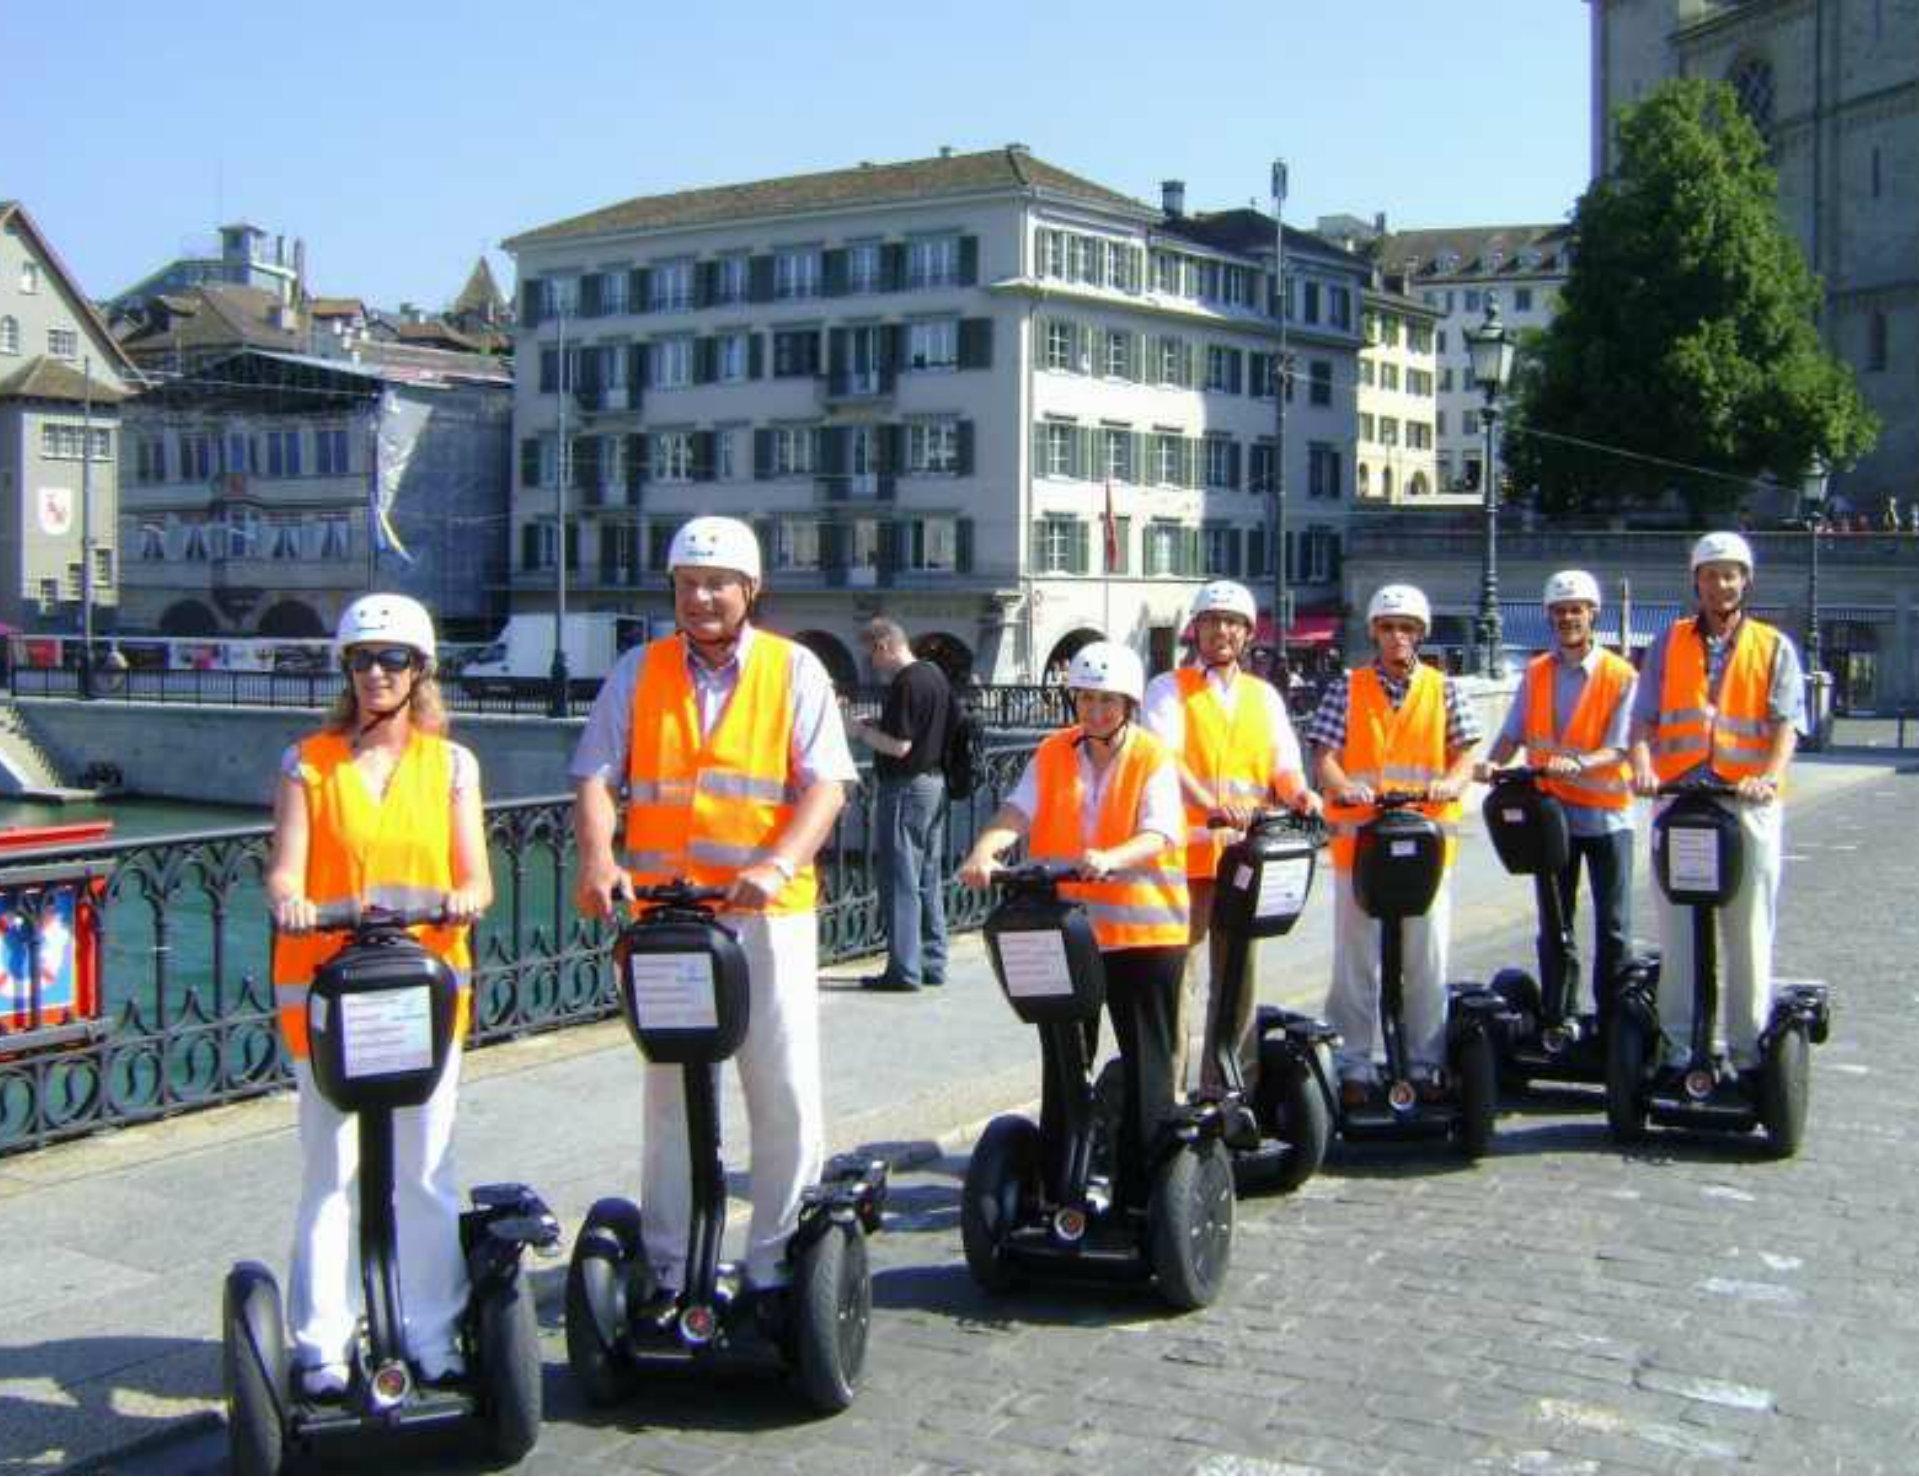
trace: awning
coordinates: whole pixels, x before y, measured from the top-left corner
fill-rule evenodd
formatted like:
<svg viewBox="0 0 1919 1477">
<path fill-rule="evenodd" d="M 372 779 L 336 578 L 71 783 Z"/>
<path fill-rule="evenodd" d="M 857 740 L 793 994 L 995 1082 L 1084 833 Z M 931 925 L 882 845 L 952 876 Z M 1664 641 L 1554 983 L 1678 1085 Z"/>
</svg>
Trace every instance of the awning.
<svg viewBox="0 0 1919 1477">
<path fill-rule="evenodd" d="M 1502 640 L 1504 650 L 1530 653 L 1548 649 L 1556 643 L 1552 627 L 1540 602 L 1527 600 L 1504 600 L 1500 601 Z M 1629 645 L 1633 650 L 1647 646 L 1680 617 L 1690 612 L 1690 606 L 1677 602 L 1631 602 Z M 1600 645 L 1616 649 L 1621 645 L 1622 607 L 1612 603 L 1602 608 L 1594 625 Z M 1463 642 L 1468 645 L 1476 639 L 1477 607 L 1469 609 L 1442 607 L 1437 613 L 1442 635 L 1449 629 L 1464 628 Z"/>
<path fill-rule="evenodd" d="M 1339 640 L 1342 622 L 1341 617 L 1331 613 L 1297 613 L 1285 639 L 1290 646 L 1333 645 Z M 1255 630 L 1254 640 L 1257 645 L 1274 645 L 1274 624 L 1270 612 L 1262 611 Z"/>
</svg>

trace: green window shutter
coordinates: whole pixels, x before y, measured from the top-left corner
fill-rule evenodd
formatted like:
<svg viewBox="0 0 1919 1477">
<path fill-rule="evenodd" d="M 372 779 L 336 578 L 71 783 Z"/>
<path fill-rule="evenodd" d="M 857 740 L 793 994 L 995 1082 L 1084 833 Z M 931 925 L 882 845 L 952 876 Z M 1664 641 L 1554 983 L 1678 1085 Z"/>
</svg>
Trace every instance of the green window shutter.
<svg viewBox="0 0 1919 1477">
<path fill-rule="evenodd" d="M 539 525 L 529 523 L 522 526 L 521 568 L 525 570 L 531 570 L 539 567 L 540 535 Z"/>
<path fill-rule="evenodd" d="M 889 423 L 879 426 L 877 435 L 878 471 L 890 475 L 899 473 L 904 467 L 905 428 L 900 423 Z"/>
<path fill-rule="evenodd" d="M 713 337 L 701 337 L 694 340 L 692 370 L 692 379 L 695 384 L 712 383 L 716 377 L 717 343 Z"/>
<path fill-rule="evenodd" d="M 1031 478 L 1036 479 L 1046 475 L 1047 463 L 1046 425 L 1042 422 L 1037 422 L 1032 426 L 1031 449 Z"/>
<path fill-rule="evenodd" d="M 717 261 L 699 261 L 694 264 L 693 277 L 693 307 L 697 309 L 710 306 L 714 300 L 718 265 Z"/>
<path fill-rule="evenodd" d="M 1085 520 L 1076 519 L 1071 523 L 1072 541 L 1070 564 L 1070 572 L 1079 575 L 1087 574 L 1090 568 L 1089 547 L 1089 527 Z"/>
<path fill-rule="evenodd" d="M 1116 558 L 1113 572 L 1123 574 L 1130 573 L 1130 543 L 1132 518 L 1116 517 L 1114 521 L 1115 526 Z"/>
<path fill-rule="evenodd" d="M 979 242 L 978 237 L 969 235 L 959 238 L 959 280 L 961 285 L 972 286 L 977 284 L 979 272 Z"/>
<path fill-rule="evenodd" d="M 1235 578 L 1242 576 L 1242 531 L 1238 529 L 1228 530 L 1227 539 L 1228 572 Z"/>
<path fill-rule="evenodd" d="M 630 395 L 636 393 L 645 387 L 645 355 L 644 344 L 640 342 L 629 342 L 624 348 L 626 359 L 626 381 Z"/>
<path fill-rule="evenodd" d="M 849 427 L 820 427 L 817 440 L 818 470 L 821 475 L 838 479 L 846 470 Z M 835 495 L 842 494 L 845 490 L 836 483 Z"/>
<path fill-rule="evenodd" d="M 843 248 L 833 248 L 823 251 L 821 277 L 822 295 L 826 297 L 839 297 L 846 295 L 848 283 L 848 251 Z"/>
<path fill-rule="evenodd" d="M 625 438 L 625 458 L 626 484 L 629 490 L 639 490 L 645 483 L 649 474 L 650 438 L 642 433 L 628 433 Z"/>
<path fill-rule="evenodd" d="M 773 446 L 774 432 L 769 428 L 756 428 L 753 433 L 753 470 L 755 478 L 763 480 L 771 476 L 773 467 Z"/>
<path fill-rule="evenodd" d="M 765 347 L 763 334 L 755 333 L 749 335 L 748 350 L 748 378 L 753 379 L 760 379 L 764 377 L 765 369 Z"/>
<path fill-rule="evenodd" d="M 901 527 L 897 522 L 887 521 L 879 525 L 877 554 L 880 577 L 884 581 L 889 579 L 901 564 Z"/>
<path fill-rule="evenodd" d="M 646 269 L 636 267 L 629 270 L 627 274 L 627 312 L 637 314 L 646 311 L 647 296 L 650 283 L 650 274 Z"/>
<path fill-rule="evenodd" d="M 956 440 L 957 474 L 961 476 L 971 476 L 975 470 L 974 453 L 975 442 L 974 423 L 970 420 L 962 420 L 957 423 Z"/>
<path fill-rule="evenodd" d="M 963 370 L 991 368 L 992 358 L 993 321 L 989 318 L 962 319 L 959 326 L 958 349 L 958 367 Z"/>
<path fill-rule="evenodd" d="M 1263 531 L 1256 529 L 1246 531 L 1246 572 L 1249 577 L 1263 575 L 1267 572 L 1264 567 L 1264 557 L 1265 539 Z"/>
<path fill-rule="evenodd" d="M 961 518 L 956 521 L 955 562 L 957 573 L 971 573 L 973 569 L 974 524 L 971 518 Z"/>
<path fill-rule="evenodd" d="M 1150 449 L 1150 441 L 1145 432 L 1129 432 L 1130 442 L 1130 465 L 1131 481 L 1136 485 L 1150 485 L 1152 480 L 1147 467 L 1147 459 Z"/>
<path fill-rule="evenodd" d="M 522 438 L 520 445 L 520 481 L 523 488 L 538 487 L 540 467 L 540 443 L 537 437 Z"/>
<path fill-rule="evenodd" d="M 694 481 L 712 481 L 716 474 L 716 433 L 709 430 L 692 433 L 692 476 Z"/>
<path fill-rule="evenodd" d="M 599 273 L 583 274 L 579 281 L 579 309 L 581 317 L 597 317 L 602 315 L 602 278 Z"/>
<path fill-rule="evenodd" d="M 537 327 L 541 321 L 540 309 L 542 298 L 542 279 L 530 278 L 521 283 L 521 308 L 520 312 L 521 326 L 529 328 Z"/>
<path fill-rule="evenodd" d="M 881 248 L 880 287 L 882 291 L 900 291 L 905 283 L 907 250 L 904 243 L 884 243 Z"/>
<path fill-rule="evenodd" d="M 749 257 L 748 264 L 748 300 L 755 303 L 769 302 L 773 300 L 775 272 L 773 255 L 768 254 Z"/>
<path fill-rule="evenodd" d="M 843 328 L 830 328 L 828 332 L 828 343 L 827 364 L 829 374 L 833 376 L 845 375 L 847 368 L 847 330 Z"/>
</svg>

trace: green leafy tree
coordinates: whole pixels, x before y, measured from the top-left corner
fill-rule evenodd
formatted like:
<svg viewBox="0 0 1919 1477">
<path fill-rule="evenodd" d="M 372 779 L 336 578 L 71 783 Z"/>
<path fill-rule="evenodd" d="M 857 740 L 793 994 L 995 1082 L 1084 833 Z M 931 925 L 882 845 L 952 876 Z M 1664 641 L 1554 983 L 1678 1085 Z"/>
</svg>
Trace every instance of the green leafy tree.
<svg viewBox="0 0 1919 1477">
<path fill-rule="evenodd" d="M 1817 455 L 1843 466 L 1871 448 L 1879 429 L 1847 366 L 1823 350 L 1815 325 L 1821 286 L 1778 218 L 1776 176 L 1766 161 L 1764 142 L 1725 83 L 1681 78 L 1618 114 L 1619 168 L 1586 191 L 1575 212 L 1576 248 L 1560 311 L 1549 328 L 1522 351 L 1504 453 L 1515 485 L 1536 487 L 1547 512 L 1612 513 L 1650 504 L 1675 487 L 1699 519 L 1734 507 L 1763 473 L 1795 481 Z"/>
</svg>

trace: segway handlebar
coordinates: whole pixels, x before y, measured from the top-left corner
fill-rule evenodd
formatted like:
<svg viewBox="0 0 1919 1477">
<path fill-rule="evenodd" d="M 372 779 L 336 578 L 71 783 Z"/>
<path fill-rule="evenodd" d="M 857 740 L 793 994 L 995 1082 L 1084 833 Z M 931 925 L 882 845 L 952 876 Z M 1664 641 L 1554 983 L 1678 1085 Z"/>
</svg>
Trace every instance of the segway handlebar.
<svg viewBox="0 0 1919 1477">
<path fill-rule="evenodd" d="M 1077 867 L 1069 862 L 1029 860 L 997 870 L 990 879 L 991 883 L 1013 893 L 1036 893 L 1049 894 L 1055 891 L 1059 883 L 1075 879 L 1078 875 Z"/>
<path fill-rule="evenodd" d="M 1549 771 L 1542 766 L 1524 765 L 1516 765 L 1494 769 L 1487 783 L 1495 788 L 1512 785 L 1531 784 L 1549 775 Z"/>
<path fill-rule="evenodd" d="M 1370 807 L 1378 812 L 1415 807 L 1430 802 L 1430 794 L 1426 791 L 1390 789 L 1376 792 Z"/>
<path fill-rule="evenodd" d="M 697 906 L 724 900 L 728 891 L 722 887 L 691 883 L 682 878 L 670 882 L 637 887 L 625 881 L 615 885 L 614 897 L 635 905 L 674 906 Z"/>
<path fill-rule="evenodd" d="M 1716 776 L 1662 782 L 1655 791 L 1656 797 L 1665 798 L 1688 796 L 1702 796 L 1736 801 L 1742 798 L 1737 785 Z"/>
<path fill-rule="evenodd" d="M 1322 817 L 1304 814 L 1285 808 L 1262 808 L 1253 812 L 1246 831 L 1291 832 L 1322 846 L 1330 836 L 1330 829 Z M 1232 823 L 1222 812 L 1215 811 L 1208 813 L 1207 824 L 1214 827 L 1227 827 Z"/>
<path fill-rule="evenodd" d="M 395 908 L 348 899 L 318 906 L 312 932 L 355 932 L 369 928 L 444 924 L 449 921 L 444 902 L 423 906 Z"/>
</svg>

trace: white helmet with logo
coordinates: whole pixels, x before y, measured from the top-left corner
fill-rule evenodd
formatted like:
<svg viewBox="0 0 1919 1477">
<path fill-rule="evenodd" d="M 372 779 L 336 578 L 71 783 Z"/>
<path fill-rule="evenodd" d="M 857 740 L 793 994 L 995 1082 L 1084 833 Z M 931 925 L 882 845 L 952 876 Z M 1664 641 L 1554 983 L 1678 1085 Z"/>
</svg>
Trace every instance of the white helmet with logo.
<svg viewBox="0 0 1919 1477">
<path fill-rule="evenodd" d="M 408 647 L 420 654 L 424 661 L 431 662 L 436 655 L 436 638 L 431 616 L 421 603 L 405 595 L 377 593 L 360 597 L 347 607 L 339 620 L 334 644 L 336 655 L 342 655 L 351 647 L 358 645 L 396 645 Z"/>
<path fill-rule="evenodd" d="M 692 518 L 676 532 L 669 546 L 667 561 L 669 573 L 683 566 L 711 567 L 735 571 L 756 582 L 762 578 L 761 553 L 757 537 L 751 527 L 738 519 L 707 515 Z"/>
<path fill-rule="evenodd" d="M 1410 584 L 1396 583 L 1380 587 L 1371 598 L 1367 612 L 1368 625 L 1383 617 L 1404 617 L 1419 620 L 1424 633 L 1431 633 L 1432 617 L 1429 603 L 1423 591 Z"/>
<path fill-rule="evenodd" d="M 1595 577 L 1585 570 L 1569 569 L 1554 574 L 1545 584 L 1541 603 L 1549 610 L 1555 603 L 1584 602 L 1590 604 L 1596 612 L 1602 607 L 1601 589 Z"/>
<path fill-rule="evenodd" d="M 1749 579 L 1755 571 L 1753 553 L 1747 540 L 1736 532 L 1713 532 L 1702 536 L 1693 546 L 1690 562 L 1690 570 L 1695 573 L 1704 564 L 1714 562 L 1735 562 L 1743 565 Z"/>
<path fill-rule="evenodd" d="M 1136 704 L 1143 700 L 1145 682 L 1143 665 L 1138 655 L 1121 643 L 1103 640 L 1088 643 L 1072 658 L 1066 680 L 1068 689 L 1118 694 L 1130 698 Z"/>
<path fill-rule="evenodd" d="M 1254 597 L 1244 585 L 1231 580 L 1216 580 L 1205 584 L 1198 592 L 1191 608 L 1191 619 L 1196 621 L 1200 616 L 1207 614 L 1228 614 L 1240 617 L 1251 627 L 1256 624 L 1257 611 Z"/>
</svg>

